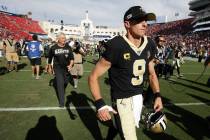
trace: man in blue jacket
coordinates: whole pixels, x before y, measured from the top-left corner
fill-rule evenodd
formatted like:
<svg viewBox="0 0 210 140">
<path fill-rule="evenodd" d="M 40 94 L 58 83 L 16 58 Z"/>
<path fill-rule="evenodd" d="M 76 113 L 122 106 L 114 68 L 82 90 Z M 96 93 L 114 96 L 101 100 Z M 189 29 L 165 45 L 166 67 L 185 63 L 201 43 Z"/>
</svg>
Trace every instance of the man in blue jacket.
<svg viewBox="0 0 210 140">
<path fill-rule="evenodd" d="M 37 35 L 33 35 L 32 38 L 33 40 L 30 42 L 28 44 L 26 49 L 28 53 L 28 57 L 30 61 L 32 68 L 32 75 L 34 78 L 36 73 L 36 79 L 38 79 L 41 77 L 39 76 L 41 61 L 41 55 L 43 51 L 43 48 L 40 41 L 38 41 L 38 37 Z"/>
</svg>

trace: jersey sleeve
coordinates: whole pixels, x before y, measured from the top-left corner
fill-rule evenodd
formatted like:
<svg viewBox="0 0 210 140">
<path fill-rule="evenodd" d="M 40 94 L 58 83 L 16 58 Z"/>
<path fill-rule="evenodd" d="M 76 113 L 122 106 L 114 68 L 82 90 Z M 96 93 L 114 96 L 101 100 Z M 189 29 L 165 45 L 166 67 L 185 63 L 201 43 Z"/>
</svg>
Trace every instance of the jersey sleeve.
<svg viewBox="0 0 210 140">
<path fill-rule="evenodd" d="M 120 41 L 114 38 L 113 39 L 105 43 L 105 50 L 102 55 L 102 57 L 108 61 L 113 65 L 117 63 L 119 58 L 120 50 L 119 46 L 120 42 L 117 41 Z"/>
</svg>

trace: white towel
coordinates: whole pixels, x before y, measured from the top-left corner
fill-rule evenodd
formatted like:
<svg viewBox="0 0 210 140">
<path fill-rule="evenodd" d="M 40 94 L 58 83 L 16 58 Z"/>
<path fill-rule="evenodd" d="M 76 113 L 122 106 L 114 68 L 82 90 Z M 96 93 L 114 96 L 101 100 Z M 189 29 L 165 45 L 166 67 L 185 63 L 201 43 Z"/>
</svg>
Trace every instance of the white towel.
<svg viewBox="0 0 210 140">
<path fill-rule="evenodd" d="M 138 129 L 139 127 L 139 123 L 142 109 L 143 103 L 143 98 L 141 94 L 140 95 L 136 95 L 132 97 L 133 101 L 133 109 L 135 124 Z"/>
</svg>

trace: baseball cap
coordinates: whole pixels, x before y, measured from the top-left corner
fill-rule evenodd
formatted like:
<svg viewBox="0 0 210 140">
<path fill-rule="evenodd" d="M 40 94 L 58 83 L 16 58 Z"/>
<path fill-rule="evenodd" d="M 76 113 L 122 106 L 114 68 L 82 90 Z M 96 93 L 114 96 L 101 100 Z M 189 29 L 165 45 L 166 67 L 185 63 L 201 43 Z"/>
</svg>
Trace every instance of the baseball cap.
<svg viewBox="0 0 210 140">
<path fill-rule="evenodd" d="M 149 21 L 154 20 L 156 20 L 156 15 L 153 13 L 147 13 L 143 10 L 141 6 L 132 6 L 134 7 L 130 7 L 125 13 L 124 17 L 124 21 L 129 21 L 142 19 L 143 20 Z"/>
</svg>

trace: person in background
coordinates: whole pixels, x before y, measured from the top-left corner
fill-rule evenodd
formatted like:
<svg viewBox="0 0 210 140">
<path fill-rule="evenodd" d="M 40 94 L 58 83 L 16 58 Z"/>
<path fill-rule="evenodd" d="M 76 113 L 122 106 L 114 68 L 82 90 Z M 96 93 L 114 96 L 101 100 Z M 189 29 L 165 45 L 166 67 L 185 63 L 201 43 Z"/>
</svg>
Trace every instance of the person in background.
<svg viewBox="0 0 210 140">
<path fill-rule="evenodd" d="M 175 67 L 177 70 L 177 77 L 183 77 L 183 76 L 180 71 L 181 71 L 181 64 L 180 59 L 182 56 L 182 46 L 178 45 L 175 47 L 174 55 L 175 53 Z"/>
<path fill-rule="evenodd" d="M 64 33 L 59 33 L 57 37 L 57 43 L 50 48 L 48 59 L 48 68 L 47 68 L 49 73 L 52 74 L 52 68 L 54 69 L 55 77 L 55 83 L 56 91 L 58 95 L 59 103 L 59 107 L 64 107 L 65 103 L 65 89 L 68 84 L 69 81 L 67 76 L 71 69 L 72 69 L 74 61 L 73 61 L 74 59 L 73 54 L 71 48 L 66 42 L 66 37 Z M 53 61 L 53 67 L 52 64 L 52 59 Z"/>
<path fill-rule="evenodd" d="M 43 47 L 40 41 L 38 41 L 38 36 L 34 34 L 32 37 L 33 40 L 28 43 L 26 47 L 27 54 L 31 64 L 32 70 L 32 77 L 35 77 L 37 79 L 41 78 L 40 77 L 39 75 L 40 73 L 41 57 L 41 56 L 43 52 Z M 35 76 L 36 74 L 36 77 Z"/>
<path fill-rule="evenodd" d="M 73 49 L 74 60 L 74 64 L 73 67 L 70 72 L 73 78 L 74 86 L 75 90 L 78 86 L 78 81 L 83 75 L 83 56 L 85 56 L 85 53 L 79 42 L 75 42 Z"/>
<path fill-rule="evenodd" d="M 7 63 L 7 69 L 8 71 L 12 71 L 15 67 L 15 71 L 18 72 L 18 66 L 19 58 L 17 53 L 17 49 L 15 45 L 16 43 L 16 39 L 15 41 L 12 35 L 11 35 L 7 38 L 9 39 L 4 40 L 3 45 L 4 51 L 6 55 Z"/>
<path fill-rule="evenodd" d="M 156 73 L 158 77 L 162 77 L 164 73 L 165 57 L 165 48 L 164 43 L 166 42 L 164 37 L 162 36 L 157 36 L 155 39 L 157 46 L 157 51 L 156 60 L 157 58 L 156 62 L 156 66 L 155 67 Z"/>
</svg>

